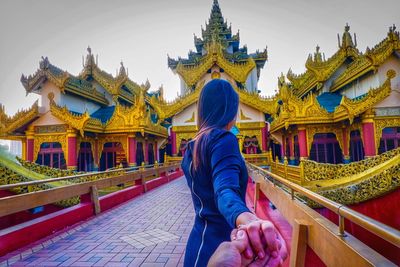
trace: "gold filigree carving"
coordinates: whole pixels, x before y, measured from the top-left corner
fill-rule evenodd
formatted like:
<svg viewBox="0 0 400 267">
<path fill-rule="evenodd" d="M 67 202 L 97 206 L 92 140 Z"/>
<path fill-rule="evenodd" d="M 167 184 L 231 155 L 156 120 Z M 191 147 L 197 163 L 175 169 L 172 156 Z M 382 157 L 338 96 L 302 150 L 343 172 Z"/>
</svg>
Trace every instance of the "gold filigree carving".
<svg viewBox="0 0 400 267">
<path fill-rule="evenodd" d="M 383 84 L 377 88 L 368 90 L 370 91 L 366 95 L 359 99 L 353 100 L 343 96 L 340 104 L 334 111 L 330 113 L 320 106 L 315 95 L 309 94 L 303 99 L 299 98 L 292 93 L 287 84 L 283 83 L 280 88 L 279 98 L 282 102 L 278 112 L 271 115 L 274 119 L 271 125 L 271 132 L 275 132 L 283 127 L 287 129 L 290 125 L 309 124 L 324 123 L 336 123 L 348 119 L 351 125 L 355 117 L 356 117 L 368 110 L 391 94 L 391 80 L 395 77 L 396 73 L 392 70 L 387 71 L 387 78 Z"/>
<path fill-rule="evenodd" d="M 8 116 L 5 112 L 5 110 L 4 106 L 0 104 L 0 135 L 6 135 L 10 134 L 19 128 L 23 126 L 31 121 L 35 118 L 38 117 L 39 113 L 38 101 L 36 101 L 32 106 L 31 108 L 25 110 L 21 110 L 16 113 L 16 114 L 12 116 Z"/>
<path fill-rule="evenodd" d="M 232 78 L 241 83 L 245 83 L 248 75 L 256 66 L 255 62 L 253 58 L 249 57 L 249 59 L 242 63 L 232 63 L 226 59 L 223 53 L 223 48 L 221 44 L 214 41 L 206 45 L 207 54 L 203 57 L 198 65 L 192 66 L 184 66 L 180 61 L 176 68 L 176 72 L 180 75 L 187 85 L 190 87 L 196 84 L 205 73 L 212 67 L 216 65 L 224 69 L 225 72 L 229 74 Z"/>
</svg>

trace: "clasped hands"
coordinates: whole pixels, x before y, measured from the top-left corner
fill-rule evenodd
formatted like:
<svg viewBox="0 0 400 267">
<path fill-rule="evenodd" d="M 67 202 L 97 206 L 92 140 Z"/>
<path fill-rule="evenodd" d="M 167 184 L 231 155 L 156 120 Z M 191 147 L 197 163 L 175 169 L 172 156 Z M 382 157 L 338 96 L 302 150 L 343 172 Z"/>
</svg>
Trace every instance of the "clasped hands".
<svg viewBox="0 0 400 267">
<path fill-rule="evenodd" d="M 287 256 L 287 252 L 285 244 L 281 237 L 276 231 L 272 223 L 268 221 L 260 220 L 256 220 L 245 225 L 241 225 L 236 229 L 231 232 L 231 242 L 223 242 L 217 249 L 210 259 L 208 265 L 210 267 L 222 266 L 227 267 L 250 266 L 250 267 L 269 266 L 273 267 L 281 265 Z"/>
</svg>

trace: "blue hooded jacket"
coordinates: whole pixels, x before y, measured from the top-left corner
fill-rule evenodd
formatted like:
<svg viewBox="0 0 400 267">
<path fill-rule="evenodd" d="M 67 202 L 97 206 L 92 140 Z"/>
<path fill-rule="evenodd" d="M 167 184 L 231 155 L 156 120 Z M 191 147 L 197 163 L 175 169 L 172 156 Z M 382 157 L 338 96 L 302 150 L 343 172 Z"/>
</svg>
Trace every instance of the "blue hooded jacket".
<svg viewBox="0 0 400 267">
<path fill-rule="evenodd" d="M 203 169 L 195 172 L 192 166 L 192 153 L 194 144 L 193 140 L 189 143 L 182 162 L 182 168 L 186 177 L 191 192 L 195 213 L 194 225 L 189 237 L 186 249 L 184 264 L 185 267 L 202 266 L 206 266 L 209 259 L 216 249 L 222 242 L 230 240 L 230 234 L 232 229 L 236 227 L 236 219 L 241 213 L 250 211 L 245 204 L 245 198 L 248 176 L 244 160 L 240 152 L 237 140 L 235 135 L 228 131 L 223 129 L 216 129 L 210 132 L 210 140 L 206 150 L 209 169 Z"/>
</svg>

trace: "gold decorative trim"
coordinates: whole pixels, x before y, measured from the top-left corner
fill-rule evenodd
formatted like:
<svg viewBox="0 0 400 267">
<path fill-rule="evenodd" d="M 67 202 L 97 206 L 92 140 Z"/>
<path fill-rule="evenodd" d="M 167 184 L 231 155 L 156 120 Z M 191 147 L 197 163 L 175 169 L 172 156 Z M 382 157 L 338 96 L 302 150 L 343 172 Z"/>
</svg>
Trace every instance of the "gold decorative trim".
<svg viewBox="0 0 400 267">
<path fill-rule="evenodd" d="M 282 103 L 281 107 L 277 110 L 280 111 L 271 115 L 274 119 L 271 125 L 271 133 L 275 132 L 283 127 L 287 129 L 291 125 L 331 123 L 339 122 L 348 119 L 351 125 L 355 117 L 372 108 L 377 103 L 378 103 L 391 94 L 391 81 L 395 76 L 396 74 L 394 70 L 389 70 L 387 73 L 387 78 L 383 84 L 377 88 L 368 90 L 370 91 L 365 96 L 360 99 L 352 100 L 343 95 L 340 105 L 335 108 L 334 112 L 330 113 L 320 106 L 315 95 L 311 94 L 307 95 L 303 100 L 299 98 L 292 93 L 287 84 L 283 83 L 280 88 L 279 98 L 281 99 Z"/>
<path fill-rule="evenodd" d="M 179 62 L 176 68 L 176 71 L 182 78 L 189 87 L 194 86 L 201 78 L 212 66 L 217 65 L 222 68 L 223 68 L 225 72 L 229 74 L 232 78 L 241 83 L 245 83 L 247 79 L 248 75 L 256 66 L 254 59 L 250 57 L 243 63 L 232 63 L 226 59 L 223 53 L 223 48 L 221 44 L 215 41 L 214 41 L 206 45 L 207 54 L 203 57 L 198 65 L 192 66 L 186 66 Z"/>
<path fill-rule="evenodd" d="M 4 106 L 0 104 L 0 135 L 3 136 L 11 135 L 15 130 L 23 126 L 31 121 L 35 118 L 38 117 L 39 113 L 38 101 L 36 101 L 32 106 L 31 108 L 25 110 L 21 110 L 16 113 L 15 115 L 11 116 L 7 115 L 5 112 L 5 108 Z"/>
</svg>

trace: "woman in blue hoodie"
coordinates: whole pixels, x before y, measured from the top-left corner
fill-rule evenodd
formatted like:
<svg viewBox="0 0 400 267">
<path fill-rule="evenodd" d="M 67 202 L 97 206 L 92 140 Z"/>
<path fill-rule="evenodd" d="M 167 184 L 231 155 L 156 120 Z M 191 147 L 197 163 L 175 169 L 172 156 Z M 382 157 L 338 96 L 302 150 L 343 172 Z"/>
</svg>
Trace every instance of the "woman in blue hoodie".
<svg viewBox="0 0 400 267">
<path fill-rule="evenodd" d="M 234 126 L 238 110 L 239 98 L 229 82 L 219 79 L 215 79 L 206 84 L 200 95 L 198 103 L 198 127 L 199 131 L 195 138 L 189 142 L 182 163 L 182 168 L 185 174 L 191 193 L 195 211 L 195 218 L 194 225 L 189 237 L 185 254 L 184 267 L 206 266 L 211 256 L 219 245 L 225 241 L 229 241 L 232 229 L 236 228 L 245 229 L 251 244 L 244 254 L 247 258 L 262 259 L 266 257 L 280 258 L 279 250 L 281 245 L 274 228 L 271 222 L 258 219 L 245 205 L 245 198 L 248 176 L 244 160 L 241 155 L 236 137 L 230 130 Z"/>
</svg>

